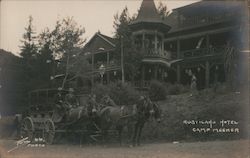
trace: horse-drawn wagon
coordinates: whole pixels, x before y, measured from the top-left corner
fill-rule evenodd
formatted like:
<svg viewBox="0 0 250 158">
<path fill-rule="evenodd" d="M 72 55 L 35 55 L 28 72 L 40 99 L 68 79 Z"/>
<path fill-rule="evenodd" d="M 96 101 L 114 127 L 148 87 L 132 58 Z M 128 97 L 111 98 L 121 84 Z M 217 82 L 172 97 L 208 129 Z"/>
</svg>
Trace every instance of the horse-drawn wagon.
<svg viewBox="0 0 250 158">
<path fill-rule="evenodd" d="M 160 119 L 160 112 L 157 105 L 145 98 L 141 100 L 141 104 L 136 103 L 136 106 L 121 106 L 103 105 L 98 107 L 99 103 L 90 103 L 86 97 L 86 95 L 78 95 L 76 103 L 68 105 L 66 101 L 67 95 L 70 92 L 66 90 L 48 89 L 41 89 L 30 92 L 29 96 L 30 104 L 28 109 L 21 122 L 20 133 L 22 138 L 27 138 L 31 141 L 35 138 L 43 138 L 47 144 L 53 143 L 54 138 L 57 133 L 78 133 L 88 137 L 95 141 L 98 141 L 98 137 L 104 139 L 108 133 L 117 133 L 121 143 L 122 130 L 124 126 L 130 126 L 128 129 L 134 128 L 134 132 L 130 131 L 133 135 L 133 142 L 139 144 L 141 132 L 145 122 L 152 116 L 158 120 Z M 134 127 L 130 128 L 132 123 Z M 114 130 L 110 127 L 115 127 Z"/>
<path fill-rule="evenodd" d="M 78 104 L 71 105 L 67 105 L 63 99 L 58 102 L 58 95 L 63 98 L 70 92 L 66 90 L 48 89 L 39 89 L 29 93 L 29 108 L 25 113 L 23 118 L 21 122 L 20 130 L 20 134 L 23 139 L 27 137 L 31 142 L 35 138 L 43 138 L 47 144 L 52 144 L 56 133 L 69 132 L 79 133 L 83 134 L 84 133 L 90 133 L 87 128 L 88 124 L 94 123 L 87 110 L 86 103 L 86 95 L 79 95 L 75 98 L 78 100 Z M 98 128 L 90 129 L 95 132 L 98 132 Z M 93 124 L 92 127 L 96 127 Z"/>
</svg>

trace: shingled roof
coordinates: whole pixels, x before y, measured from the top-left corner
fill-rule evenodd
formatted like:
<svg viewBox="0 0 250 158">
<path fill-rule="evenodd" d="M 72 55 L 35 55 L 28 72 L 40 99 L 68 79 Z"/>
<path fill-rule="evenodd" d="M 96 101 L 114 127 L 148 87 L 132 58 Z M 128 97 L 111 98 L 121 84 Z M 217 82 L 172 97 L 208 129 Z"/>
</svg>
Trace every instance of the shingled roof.
<svg viewBox="0 0 250 158">
<path fill-rule="evenodd" d="M 133 23 L 146 22 L 162 22 L 162 18 L 161 20 L 160 16 L 157 11 L 155 4 L 153 0 L 143 0 L 137 17 L 132 23 L 135 24 Z"/>
<path fill-rule="evenodd" d="M 133 21 L 131 22 L 130 26 L 134 28 L 137 28 L 142 26 L 145 27 L 149 27 L 147 26 L 151 25 L 151 27 L 158 28 L 164 30 L 168 30 L 170 29 L 168 25 L 165 24 L 163 19 L 162 19 L 158 13 L 155 5 L 154 0 L 143 0 L 139 11 L 138 14 L 137 18 Z"/>
</svg>

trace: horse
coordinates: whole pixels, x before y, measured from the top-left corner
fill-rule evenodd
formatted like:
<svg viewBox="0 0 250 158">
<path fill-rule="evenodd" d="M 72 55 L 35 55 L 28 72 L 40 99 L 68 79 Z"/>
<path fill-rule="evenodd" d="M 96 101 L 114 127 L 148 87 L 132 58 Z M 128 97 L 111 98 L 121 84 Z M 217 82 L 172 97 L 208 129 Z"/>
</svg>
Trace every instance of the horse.
<svg viewBox="0 0 250 158">
<path fill-rule="evenodd" d="M 118 132 L 120 145 L 122 144 L 122 134 L 124 127 L 128 127 L 128 134 L 132 133 L 133 135 L 132 140 L 133 146 L 140 145 L 140 138 L 142 131 L 142 129 L 146 121 L 151 118 L 155 118 L 159 123 L 161 120 L 161 110 L 160 110 L 158 105 L 145 98 L 143 106 L 139 107 L 139 104 L 130 105 L 124 106 L 118 107 L 120 106 L 107 106 L 102 109 L 99 114 L 99 118 L 100 120 L 98 124 L 99 124 L 103 132 L 103 137 L 105 137 L 107 133 L 106 132 L 113 126 L 115 127 Z M 130 131 L 134 128 L 134 132 Z"/>
<path fill-rule="evenodd" d="M 95 126 L 95 120 L 97 116 L 97 107 L 89 102 L 88 100 L 88 96 L 84 95 L 78 95 L 77 98 L 77 105 L 73 105 L 72 104 L 70 108 L 64 108 L 60 110 L 63 112 L 58 111 L 53 119 L 54 120 L 59 123 L 59 127 L 65 129 L 72 131 L 87 131 L 87 132 L 86 136 L 85 133 L 80 133 L 80 139 L 73 134 L 71 136 L 73 139 L 73 135 L 78 141 L 79 139 L 81 143 L 84 138 L 87 141 L 92 141 L 91 134 L 92 136 L 95 131 L 98 131 Z M 65 104 L 63 101 L 62 105 Z M 75 138 L 74 141 L 76 141 Z M 66 107 L 68 106 L 63 106 Z"/>
<path fill-rule="evenodd" d="M 142 130 L 144 126 L 144 125 L 150 118 L 154 118 L 159 124 L 161 121 L 161 111 L 159 107 L 156 103 L 150 102 L 152 101 L 148 98 L 144 99 L 144 104 L 140 106 L 139 104 L 136 105 L 137 113 L 136 111 L 136 116 L 134 122 L 134 131 L 132 140 L 133 146 L 140 146 L 140 141 Z"/>
<path fill-rule="evenodd" d="M 132 105 L 128 105 L 126 106 L 104 106 L 100 111 L 98 115 L 99 120 L 98 122 L 97 120 L 98 124 L 103 132 L 103 142 L 105 138 L 106 138 L 108 130 L 112 129 L 112 127 L 115 128 L 116 131 L 118 131 L 118 134 L 120 145 L 122 145 L 122 134 L 124 127 L 126 127 L 130 130 L 129 125 L 133 119 L 134 114 L 135 116 L 134 106 Z"/>
</svg>

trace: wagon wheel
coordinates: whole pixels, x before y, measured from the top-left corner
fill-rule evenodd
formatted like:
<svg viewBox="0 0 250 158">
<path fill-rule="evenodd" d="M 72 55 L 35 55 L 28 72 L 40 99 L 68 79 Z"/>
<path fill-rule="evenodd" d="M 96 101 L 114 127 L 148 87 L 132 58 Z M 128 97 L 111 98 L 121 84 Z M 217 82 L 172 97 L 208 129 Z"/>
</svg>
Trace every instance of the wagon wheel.
<svg viewBox="0 0 250 158">
<path fill-rule="evenodd" d="M 30 117 L 26 117 L 22 122 L 21 124 L 21 128 L 20 132 L 21 138 L 26 138 L 27 136 L 29 140 L 32 140 L 34 132 L 34 124 L 31 118 Z"/>
<path fill-rule="evenodd" d="M 44 138 L 46 143 L 48 144 L 52 144 L 54 139 L 55 133 L 55 127 L 54 123 L 51 119 L 47 119 L 49 120 L 45 121 L 44 132 Z"/>
</svg>

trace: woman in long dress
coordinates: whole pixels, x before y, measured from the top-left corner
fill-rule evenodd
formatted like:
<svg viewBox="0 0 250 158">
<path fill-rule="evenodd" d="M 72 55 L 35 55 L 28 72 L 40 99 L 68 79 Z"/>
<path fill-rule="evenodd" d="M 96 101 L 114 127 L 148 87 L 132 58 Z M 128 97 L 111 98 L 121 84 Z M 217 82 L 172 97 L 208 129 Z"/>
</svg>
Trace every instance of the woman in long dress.
<svg viewBox="0 0 250 158">
<path fill-rule="evenodd" d="M 193 96 L 194 92 L 195 93 L 197 89 L 197 79 L 195 75 L 193 73 L 192 75 L 190 88 L 191 90 L 191 95 L 189 96 Z"/>
</svg>

